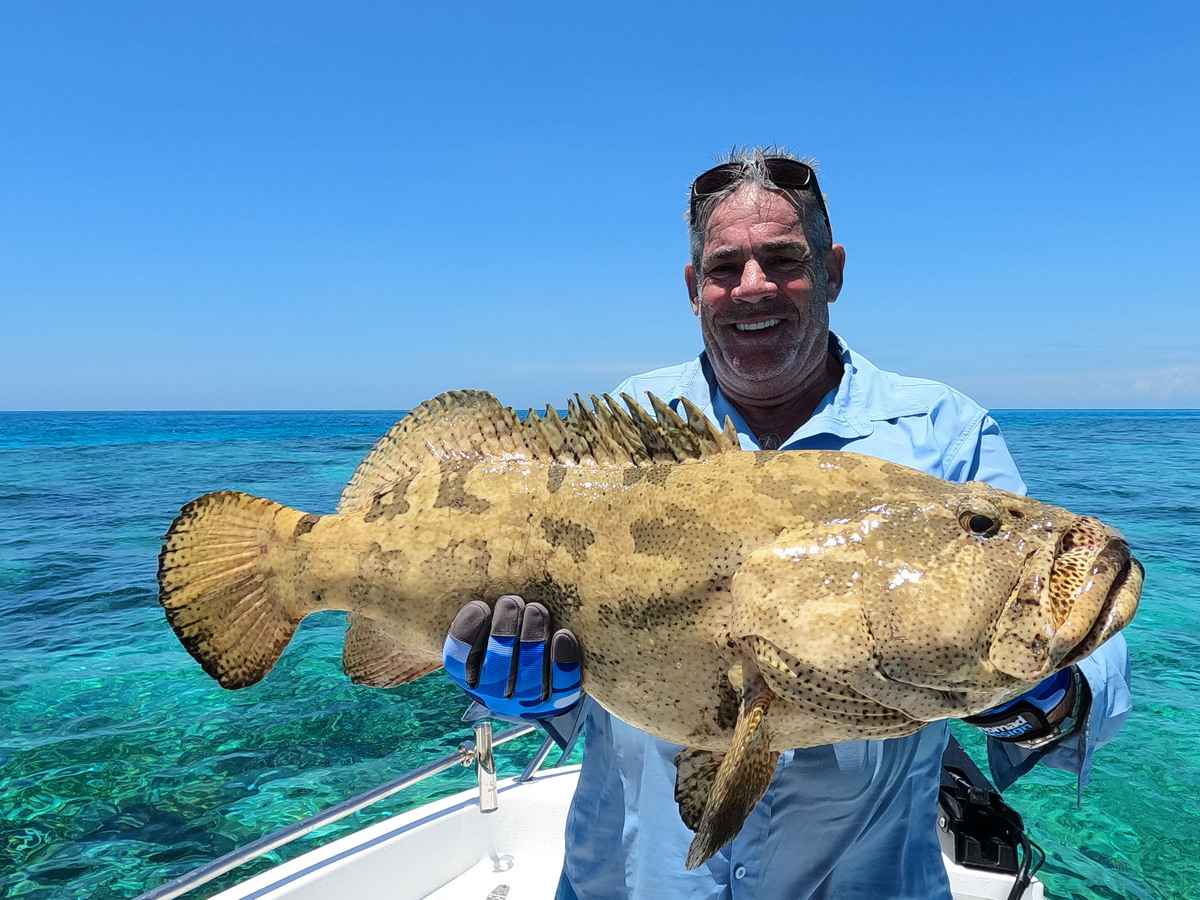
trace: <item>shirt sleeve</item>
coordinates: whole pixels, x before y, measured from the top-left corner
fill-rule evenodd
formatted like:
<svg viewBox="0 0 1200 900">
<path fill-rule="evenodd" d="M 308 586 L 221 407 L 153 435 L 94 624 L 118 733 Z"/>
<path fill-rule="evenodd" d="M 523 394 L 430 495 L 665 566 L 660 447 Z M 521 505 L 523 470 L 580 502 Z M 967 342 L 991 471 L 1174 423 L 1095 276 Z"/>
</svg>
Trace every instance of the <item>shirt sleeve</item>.
<svg viewBox="0 0 1200 900">
<path fill-rule="evenodd" d="M 985 414 L 968 426 L 949 449 L 944 469 L 946 480 L 956 482 L 981 481 L 1001 489 L 1024 495 L 1028 490 L 1009 451 L 998 424 L 990 415 Z"/>
<path fill-rule="evenodd" d="M 994 782 L 999 790 L 1004 790 L 1040 762 L 1054 768 L 1075 772 L 1078 777 L 1078 790 L 1082 790 L 1089 782 L 1095 750 L 1113 738 L 1121 727 L 1132 708 L 1130 660 L 1126 641 L 1122 634 L 1117 634 L 1087 657 L 1079 662 L 1078 666 L 1091 691 L 1091 707 L 1082 729 L 1075 735 L 1040 750 L 1029 750 L 1008 742 L 988 740 L 989 765 Z"/>
</svg>

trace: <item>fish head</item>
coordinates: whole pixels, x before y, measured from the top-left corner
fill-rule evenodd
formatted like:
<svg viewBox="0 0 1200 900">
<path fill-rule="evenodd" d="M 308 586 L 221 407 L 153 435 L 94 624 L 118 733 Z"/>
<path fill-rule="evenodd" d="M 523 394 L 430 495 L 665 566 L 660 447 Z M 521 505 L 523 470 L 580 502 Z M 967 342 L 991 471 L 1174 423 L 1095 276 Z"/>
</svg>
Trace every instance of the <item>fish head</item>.
<svg viewBox="0 0 1200 900">
<path fill-rule="evenodd" d="M 1025 556 L 1017 579 L 999 612 L 987 659 L 998 671 L 1026 682 L 1035 682 L 1084 658 L 1129 623 L 1137 609 L 1144 577 L 1143 565 L 1131 555 L 1129 543 L 1119 531 L 1092 516 L 1076 515 L 1062 509 L 1026 501 L 1045 522 L 1046 541 Z"/>
<path fill-rule="evenodd" d="M 1136 610 L 1144 573 L 1121 533 L 1100 521 L 979 483 L 930 485 L 922 480 L 918 490 L 895 490 L 888 499 L 780 538 L 749 557 L 735 580 L 733 634 L 747 644 L 775 693 L 828 716 L 881 715 L 856 705 L 865 699 L 920 721 L 973 714 L 1015 698 L 1037 682 L 1089 654 L 1128 623 Z"/>
<path fill-rule="evenodd" d="M 1127 624 L 1137 607 L 1143 572 L 1121 533 L 1097 519 L 977 483 L 967 483 L 934 503 L 911 502 L 894 505 L 886 524 L 874 532 L 878 574 L 862 598 L 884 673 L 907 682 L 950 690 L 961 684 L 977 688 L 1011 679 L 1034 683 L 1088 654 Z"/>
</svg>

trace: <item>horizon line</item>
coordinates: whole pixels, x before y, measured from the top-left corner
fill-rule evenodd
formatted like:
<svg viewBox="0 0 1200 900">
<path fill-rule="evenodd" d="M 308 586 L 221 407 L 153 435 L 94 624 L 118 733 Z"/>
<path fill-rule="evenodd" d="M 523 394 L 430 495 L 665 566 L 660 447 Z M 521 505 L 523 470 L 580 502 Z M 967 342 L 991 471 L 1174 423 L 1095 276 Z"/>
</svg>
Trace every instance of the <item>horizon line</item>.
<svg viewBox="0 0 1200 900">
<path fill-rule="evenodd" d="M 119 408 L 83 409 L 0 409 L 0 415 L 21 414 L 81 414 L 150 413 L 371 413 L 396 412 L 407 413 L 416 407 L 383 407 L 373 408 L 333 407 L 228 407 L 224 408 L 208 407 L 198 408 Z M 1200 407 L 1139 406 L 1134 407 L 1019 406 L 1007 407 L 985 407 L 990 412 L 1060 411 L 1081 412 L 1200 412 Z M 507 405 L 514 409 L 522 408 L 523 404 Z M 542 409 L 547 404 L 541 404 L 533 408 Z M 567 407 L 555 407 L 560 412 Z"/>
</svg>

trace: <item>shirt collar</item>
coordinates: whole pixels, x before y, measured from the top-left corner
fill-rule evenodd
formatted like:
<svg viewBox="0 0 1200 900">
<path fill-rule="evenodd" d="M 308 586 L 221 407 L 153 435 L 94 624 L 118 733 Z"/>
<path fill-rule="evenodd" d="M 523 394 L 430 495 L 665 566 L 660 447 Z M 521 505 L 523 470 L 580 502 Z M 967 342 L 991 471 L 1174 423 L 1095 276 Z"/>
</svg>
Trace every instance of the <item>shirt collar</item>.
<svg viewBox="0 0 1200 900">
<path fill-rule="evenodd" d="M 880 370 L 864 357 L 857 353 L 839 336 L 831 332 L 829 349 L 843 364 L 843 376 L 837 387 L 823 398 L 809 420 L 781 444 L 783 448 L 818 435 L 833 435 L 843 439 L 857 439 L 871 434 L 877 422 L 900 417 L 927 413 L 929 408 L 914 396 L 885 383 Z M 729 400 L 720 391 L 706 353 L 702 352 L 699 359 L 700 369 L 707 384 L 709 401 L 705 410 L 716 423 L 723 423 L 726 416 L 730 418 L 742 439 L 743 448 L 758 449 L 757 439 Z"/>
</svg>

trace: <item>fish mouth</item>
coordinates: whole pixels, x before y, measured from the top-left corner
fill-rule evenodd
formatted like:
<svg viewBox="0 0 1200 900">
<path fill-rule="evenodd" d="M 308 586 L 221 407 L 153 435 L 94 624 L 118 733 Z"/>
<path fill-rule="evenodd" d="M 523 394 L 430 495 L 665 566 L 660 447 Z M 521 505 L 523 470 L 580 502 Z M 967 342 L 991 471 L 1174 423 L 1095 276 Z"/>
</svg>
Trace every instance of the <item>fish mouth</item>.
<svg viewBox="0 0 1200 900">
<path fill-rule="evenodd" d="M 1054 548 L 1036 549 L 1028 558 L 1020 578 L 1001 613 L 989 656 L 996 669 L 1022 680 L 1036 682 L 1055 671 L 1084 658 L 1129 622 L 1137 608 L 1144 575 L 1143 565 L 1132 556 L 1128 542 L 1120 533 L 1091 517 L 1079 517 L 1064 532 Z"/>
<path fill-rule="evenodd" d="M 1056 668 L 1083 657 L 1126 624 L 1136 607 L 1144 570 L 1131 555 L 1129 544 L 1122 535 L 1090 517 L 1081 517 L 1062 536 L 1052 570 L 1049 588 L 1050 600 L 1058 626 L 1050 647 L 1050 656 Z"/>
<path fill-rule="evenodd" d="M 1079 643 L 1060 660 L 1059 667 L 1065 667 L 1071 665 L 1086 657 L 1128 623 L 1136 610 L 1144 577 L 1144 568 L 1140 561 L 1130 555 L 1128 544 L 1121 540 L 1125 553 L 1124 563 L 1119 567 L 1100 609 L 1090 628 Z"/>
</svg>

